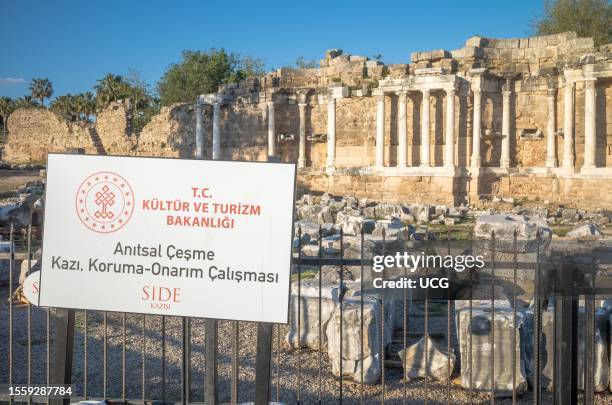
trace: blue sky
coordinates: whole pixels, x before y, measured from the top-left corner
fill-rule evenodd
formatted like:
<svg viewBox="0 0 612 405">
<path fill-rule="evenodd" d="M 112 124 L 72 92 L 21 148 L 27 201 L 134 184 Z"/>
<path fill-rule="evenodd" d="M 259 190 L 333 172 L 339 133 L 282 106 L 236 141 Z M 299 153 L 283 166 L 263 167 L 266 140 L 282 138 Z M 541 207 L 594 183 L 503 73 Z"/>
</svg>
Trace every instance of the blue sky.
<svg viewBox="0 0 612 405">
<path fill-rule="evenodd" d="M 530 22 L 542 14 L 543 2 L 519 0 L 425 1 L 342 1 L 338 0 L 268 1 L 121 1 L 115 0 L 93 1 L 59 1 L 10 0 L 2 2 L 0 24 L 0 96 L 18 97 L 28 93 L 28 84 L 33 77 L 48 77 L 53 83 L 56 95 L 89 91 L 97 80 L 109 72 L 125 74 L 131 69 L 138 71 L 142 79 L 154 86 L 169 64 L 180 61 L 181 50 L 218 48 L 263 59 L 269 69 L 293 64 L 299 55 L 309 59 L 322 59 L 325 49 L 340 48 L 352 54 L 370 56 L 382 53 L 384 63 L 407 63 L 413 51 L 445 48 L 449 50 L 461 47 L 469 36 L 476 34 L 492 37 L 521 37 L 530 34 Z"/>
</svg>

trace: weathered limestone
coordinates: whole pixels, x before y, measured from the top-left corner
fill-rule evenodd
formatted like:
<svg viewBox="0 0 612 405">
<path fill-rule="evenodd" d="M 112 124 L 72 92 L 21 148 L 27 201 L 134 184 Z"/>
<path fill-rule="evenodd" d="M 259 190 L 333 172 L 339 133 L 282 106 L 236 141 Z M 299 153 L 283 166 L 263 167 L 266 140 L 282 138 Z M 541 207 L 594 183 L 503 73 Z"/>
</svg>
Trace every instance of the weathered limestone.
<svg viewBox="0 0 612 405">
<path fill-rule="evenodd" d="M 276 156 L 276 135 L 275 112 L 275 105 L 273 101 L 267 101 L 268 113 L 268 157 Z"/>
<path fill-rule="evenodd" d="M 586 170 L 595 168 L 596 138 L 596 102 L 595 79 L 585 80 L 585 111 L 584 115 L 585 119 L 585 129 L 584 152 L 584 159 L 583 170 Z"/>
<path fill-rule="evenodd" d="M 496 301 L 494 314 L 491 313 L 490 303 L 472 307 L 472 317 L 468 308 L 460 309 L 458 315 L 459 322 L 458 330 L 461 358 L 461 387 L 482 390 L 489 390 L 494 389 L 497 396 L 509 396 L 512 392 L 514 379 L 516 392 L 521 393 L 527 391 L 527 382 L 525 377 L 523 361 L 520 352 L 520 333 L 519 328 L 523 320 L 523 315 L 518 311 L 517 320 L 515 324 L 513 309 Z M 516 365 L 515 371 L 511 366 L 513 357 Z M 491 384 L 491 377 L 493 377 L 493 388 Z M 514 348 L 512 345 L 513 337 L 515 344 Z M 491 338 L 493 334 L 493 340 L 491 346 Z M 493 363 L 493 368 L 489 367 Z"/>
<path fill-rule="evenodd" d="M 496 214 L 494 215 L 482 215 L 477 219 L 474 230 L 474 240 L 473 247 L 475 255 L 482 255 L 486 262 L 495 259 L 495 266 L 494 275 L 496 288 L 495 293 L 496 298 L 510 298 L 514 294 L 518 300 L 529 302 L 533 298 L 535 274 L 532 268 L 516 268 L 517 280 L 514 284 L 514 258 L 521 263 L 532 263 L 543 262 L 548 259 L 548 247 L 552 238 L 552 231 L 544 219 L 539 217 L 526 217 L 521 215 L 507 214 Z M 491 297 L 490 287 L 475 288 L 475 296 L 481 295 L 487 298 Z M 546 285 L 549 272 L 543 270 L 540 277 L 541 285 Z M 488 267 L 479 271 L 484 275 L 489 275 L 492 270 Z M 513 239 L 516 232 L 516 247 Z M 492 238 L 493 232 L 495 237 L 494 242 Z"/>
<path fill-rule="evenodd" d="M 556 97 L 557 91 L 554 87 L 548 90 L 547 101 L 547 108 L 548 112 L 547 119 L 547 147 L 546 168 L 553 168 L 557 167 L 556 144 Z"/>
<path fill-rule="evenodd" d="M 417 342 L 400 351 L 399 354 L 403 364 L 406 379 L 410 380 L 422 378 L 432 378 L 438 380 L 448 380 L 454 367 L 456 358 L 452 348 L 450 353 L 446 353 L 446 348 L 437 343 L 428 336 L 424 336 Z"/>
<path fill-rule="evenodd" d="M 579 225 L 566 234 L 566 237 L 570 238 L 579 239 L 599 239 L 603 237 L 603 235 L 601 231 L 595 224 L 591 223 L 586 223 L 588 224 Z"/>
<path fill-rule="evenodd" d="M 563 132 L 564 136 L 563 153 L 563 166 L 565 172 L 572 173 L 574 170 L 574 96 L 575 82 L 566 81 L 564 91 L 564 125 Z"/>
<path fill-rule="evenodd" d="M 455 165 L 455 87 L 447 90 L 447 109 L 446 120 L 445 143 L 445 154 L 444 165 L 448 170 L 454 169 Z"/>
<path fill-rule="evenodd" d="M 585 371 L 593 372 L 594 380 L 593 378 L 595 392 L 602 392 L 607 390 L 610 378 L 610 363 L 608 352 L 608 335 L 609 331 L 608 322 L 608 312 L 601 308 L 595 308 L 594 336 L 593 361 L 593 369 Z M 577 358 L 578 389 L 584 389 L 584 379 L 586 360 L 584 355 L 578 355 Z M 586 341 L 586 327 L 578 327 L 578 353 L 585 353 Z M 580 307 L 578 313 L 578 325 L 585 325 L 586 312 L 584 307 Z"/>
<path fill-rule="evenodd" d="M 421 130 L 421 167 L 430 167 L 430 98 L 430 93 L 429 89 L 422 89 L 422 107 Z"/>
<path fill-rule="evenodd" d="M 335 166 L 336 140 L 336 100 L 331 93 L 327 103 L 327 161 L 326 170 L 328 175 L 334 174 Z"/>
<path fill-rule="evenodd" d="M 407 152 L 407 92 L 402 91 L 397 93 L 399 97 L 398 98 L 398 143 L 397 166 L 401 168 L 406 168 Z"/>
<path fill-rule="evenodd" d="M 384 141 L 385 133 L 384 129 L 385 125 L 385 97 L 383 92 L 377 96 L 376 124 L 376 167 L 381 168 L 384 166 Z"/>
<path fill-rule="evenodd" d="M 199 159 L 204 159 L 204 140 L 203 117 L 203 104 L 201 98 L 202 97 L 198 97 L 195 110 L 196 114 L 196 122 L 195 126 L 196 138 L 196 144 L 195 157 Z"/>
<path fill-rule="evenodd" d="M 481 90 L 477 88 L 472 89 L 473 93 L 473 120 L 472 125 L 473 129 L 472 138 L 472 151 L 471 164 L 472 168 L 479 168 L 482 162 L 481 155 L 481 147 L 480 143 L 481 135 Z"/>
<path fill-rule="evenodd" d="M 220 126 L 220 119 L 221 111 L 219 102 L 215 102 L 213 105 L 213 145 L 212 156 L 213 160 L 217 160 L 221 158 L 221 149 Z"/>
<path fill-rule="evenodd" d="M 379 380 L 381 371 L 380 364 L 382 355 L 381 348 L 391 342 L 393 326 L 393 315 L 387 312 L 381 320 L 381 302 L 374 297 L 364 296 L 363 309 L 363 334 L 361 330 L 361 306 L 360 297 L 348 297 L 344 299 L 342 313 L 343 330 L 342 341 L 342 353 L 340 353 L 340 307 L 337 306 L 327 326 L 326 333 L 329 344 L 328 354 L 332 365 L 332 373 L 336 376 L 340 376 L 340 364 L 342 360 L 343 376 L 351 378 L 357 382 L 363 382 L 367 384 L 374 384 Z M 381 329 L 384 321 L 384 336 L 381 336 Z M 363 381 L 361 377 L 363 367 Z"/>
<path fill-rule="evenodd" d="M 511 81 L 507 79 L 502 92 L 502 139 L 501 150 L 500 167 L 507 169 L 510 167 L 510 127 L 511 123 L 510 118 L 511 98 L 512 96 L 511 85 Z"/>
<path fill-rule="evenodd" d="M 302 168 L 306 167 L 306 111 L 307 103 L 298 103 L 299 113 L 299 141 L 298 164 L 298 168 Z"/>
<path fill-rule="evenodd" d="M 331 316 L 339 302 L 339 290 L 337 285 L 333 286 L 325 284 L 319 292 L 318 280 L 302 280 L 298 298 L 298 286 L 297 282 L 292 283 L 290 309 L 291 313 L 290 318 L 289 330 L 286 336 L 286 341 L 290 348 L 295 349 L 299 347 L 306 347 L 315 350 L 319 350 L 319 343 L 321 343 L 322 350 L 326 350 L 327 346 L 327 336 L 325 332 L 327 325 Z M 321 342 L 319 342 L 319 294 L 321 295 Z M 298 317 L 300 325 L 298 330 Z"/>
<path fill-rule="evenodd" d="M 380 199 L 478 205 L 497 198 L 542 198 L 569 206 L 612 208 L 612 194 L 603 192 L 612 175 L 612 142 L 607 118 L 612 101 L 609 47 L 594 47 L 591 38 L 579 38 L 572 32 L 557 35 L 516 39 L 469 38 L 464 47 L 453 51 L 438 50 L 415 53 L 410 64 L 387 65 L 337 51 L 328 54 L 319 69 L 282 69 L 238 83 L 222 84 L 215 93 L 200 97 L 208 107 L 196 115 L 192 103 L 166 107 L 141 130 L 132 120 L 133 110 L 129 102 L 113 104 L 109 111 L 98 113 L 95 122 L 70 122 L 43 109 L 16 110 L 8 120 L 9 135 L 2 161 L 9 163 L 44 163 L 47 152 L 75 150 L 87 153 L 182 157 L 205 154 L 235 160 L 265 160 L 271 154 L 285 162 L 297 162 L 300 168 L 298 186 L 304 190 L 350 194 Z M 562 126 L 564 135 L 563 148 L 554 148 L 557 141 Z M 564 93 L 564 103 L 557 103 L 562 94 L 545 93 L 554 88 Z M 194 122 L 198 127 L 198 151 L 193 134 Z M 419 102 L 429 90 L 429 103 Z M 455 92 L 455 103 L 451 103 L 451 87 Z M 557 121 L 559 113 L 564 115 L 563 125 Z"/>
</svg>

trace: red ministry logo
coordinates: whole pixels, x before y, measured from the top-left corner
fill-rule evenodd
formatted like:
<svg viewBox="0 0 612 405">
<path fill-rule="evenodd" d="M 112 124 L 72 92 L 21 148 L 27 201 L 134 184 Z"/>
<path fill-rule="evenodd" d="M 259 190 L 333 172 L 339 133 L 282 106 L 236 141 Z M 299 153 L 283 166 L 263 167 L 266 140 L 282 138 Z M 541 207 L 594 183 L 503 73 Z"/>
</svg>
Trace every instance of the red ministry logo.
<svg viewBox="0 0 612 405">
<path fill-rule="evenodd" d="M 134 197 L 130 184 L 121 176 L 115 173 L 105 171 L 92 174 L 83 181 L 79 187 L 76 194 L 76 208 L 80 221 L 88 228 L 93 231 L 100 233 L 108 233 L 113 232 L 123 227 L 129 220 L 134 210 Z"/>
</svg>

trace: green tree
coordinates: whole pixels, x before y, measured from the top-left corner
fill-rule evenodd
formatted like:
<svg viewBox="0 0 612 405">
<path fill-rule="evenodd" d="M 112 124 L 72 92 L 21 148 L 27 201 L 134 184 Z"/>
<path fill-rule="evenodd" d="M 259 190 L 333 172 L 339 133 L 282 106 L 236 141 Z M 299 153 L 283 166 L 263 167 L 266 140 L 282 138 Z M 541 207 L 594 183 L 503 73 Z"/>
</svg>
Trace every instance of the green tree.
<svg viewBox="0 0 612 405">
<path fill-rule="evenodd" d="M 569 31 L 574 31 L 581 37 L 593 37 L 596 46 L 612 42 L 612 2 L 605 0 L 546 0 L 544 7 L 544 16 L 540 19 L 533 21 L 535 32 L 539 35 L 546 35 L 559 33 Z"/>
<path fill-rule="evenodd" d="M 40 100 L 40 105 L 44 107 L 44 100 L 50 98 L 53 94 L 53 87 L 51 82 L 46 78 L 37 78 L 32 80 L 29 88 L 31 92 L 31 97 L 35 99 Z"/>
<path fill-rule="evenodd" d="M 236 54 L 227 52 L 223 49 L 213 48 L 207 51 L 183 51 L 181 62 L 169 66 L 157 85 L 157 89 L 162 105 L 168 105 L 179 102 L 195 102 L 197 95 L 216 92 L 220 84 L 243 80 L 247 77 L 263 73 L 263 61 L 249 57 L 241 57 Z"/>
<path fill-rule="evenodd" d="M 27 95 L 22 97 L 15 100 L 14 103 L 15 109 L 24 108 L 28 108 L 37 107 L 38 105 L 37 101 L 36 100 L 32 98 L 32 96 Z"/>
<path fill-rule="evenodd" d="M 95 86 L 97 106 L 100 111 L 112 102 L 123 99 L 128 98 L 129 86 L 124 80 L 122 76 L 109 73 L 101 79 L 97 81 Z"/>
<path fill-rule="evenodd" d="M 79 121 L 90 121 L 91 116 L 95 115 L 96 109 L 96 98 L 92 92 L 86 92 L 76 96 L 75 105 L 76 112 L 78 116 Z"/>
<path fill-rule="evenodd" d="M 12 99 L 8 97 L 0 97 L 0 116 L 2 117 L 3 135 L 6 136 L 7 130 L 7 124 L 8 116 L 13 112 L 15 108 L 14 103 Z"/>
<path fill-rule="evenodd" d="M 56 97 L 50 104 L 49 109 L 58 116 L 67 121 L 72 122 L 76 120 L 76 109 L 74 101 L 74 97 L 70 94 L 60 96 Z"/>
<path fill-rule="evenodd" d="M 90 92 L 86 92 L 86 93 L 74 95 L 68 94 L 62 96 L 56 97 L 50 105 L 50 110 L 63 119 L 70 122 L 86 122 L 90 121 L 91 116 L 95 114 L 96 108 L 96 101 L 94 95 Z"/>
</svg>

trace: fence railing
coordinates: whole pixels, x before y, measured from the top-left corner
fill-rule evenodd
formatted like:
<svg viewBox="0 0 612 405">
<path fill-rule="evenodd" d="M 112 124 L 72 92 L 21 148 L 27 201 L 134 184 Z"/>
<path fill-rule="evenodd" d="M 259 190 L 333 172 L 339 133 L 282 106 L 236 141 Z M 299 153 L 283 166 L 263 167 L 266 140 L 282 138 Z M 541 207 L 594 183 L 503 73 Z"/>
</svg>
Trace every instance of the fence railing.
<svg viewBox="0 0 612 405">
<path fill-rule="evenodd" d="M 288 403 L 481 403 L 501 400 L 522 403 L 592 404 L 610 394 L 609 311 L 605 298 L 611 296 L 606 269 L 612 268 L 611 251 L 604 246 L 582 249 L 582 260 L 571 262 L 561 255 L 556 257 L 538 236 L 537 243 L 525 250 L 515 234 L 511 240 L 499 241 L 494 234 L 485 240 L 475 240 L 463 230 L 413 232 L 346 235 L 340 230 L 296 228 L 293 261 L 290 324 L 267 326 L 248 322 L 214 321 L 215 334 L 206 336 L 212 325 L 206 319 L 39 308 L 20 299 L 19 280 L 38 266 L 40 240 L 36 228 L 0 230 L 8 247 L 0 255 L 0 384 L 47 384 L 68 379 L 74 388 L 72 400 L 106 399 L 124 402 L 237 403 L 253 401 L 257 392 L 273 401 Z M 374 257 L 407 253 L 450 256 L 483 254 L 485 266 L 458 271 L 448 266 L 425 266 L 413 273 L 406 267 L 392 267 L 373 272 Z M 395 282 L 403 278 L 430 280 L 448 277 L 451 283 L 448 289 L 376 289 L 374 278 Z M 69 286 L 75 300 L 87 290 Z M 13 402 L 17 399 L 3 394 L 0 401 Z M 30 397 L 29 402 L 47 402 Z"/>
</svg>

